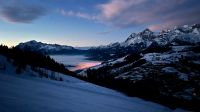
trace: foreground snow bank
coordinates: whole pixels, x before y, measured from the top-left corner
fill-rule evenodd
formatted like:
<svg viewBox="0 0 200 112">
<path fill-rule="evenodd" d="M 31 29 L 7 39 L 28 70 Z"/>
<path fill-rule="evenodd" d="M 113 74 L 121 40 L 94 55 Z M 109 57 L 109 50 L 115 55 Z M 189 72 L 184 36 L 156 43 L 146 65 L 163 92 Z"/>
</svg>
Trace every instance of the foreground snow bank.
<svg viewBox="0 0 200 112">
<path fill-rule="evenodd" d="M 136 98 L 124 96 L 124 95 L 115 91 L 101 87 L 88 83 L 79 80 L 69 76 L 64 76 L 64 81 L 60 82 L 61 81 L 53 81 L 45 79 L 36 78 L 30 77 L 24 77 L 22 78 L 18 76 L 9 75 L 0 73 L 0 100 L 1 98 L 0 105 L 0 112 L 13 112 L 11 111 L 19 112 L 45 112 L 43 111 L 52 112 L 95 112 L 112 112 L 110 111 L 117 112 L 147 112 L 145 111 L 152 112 L 167 112 L 172 111 L 168 108 L 151 102 L 146 101 Z M 182 111 L 181 109 L 177 111 Z"/>
</svg>

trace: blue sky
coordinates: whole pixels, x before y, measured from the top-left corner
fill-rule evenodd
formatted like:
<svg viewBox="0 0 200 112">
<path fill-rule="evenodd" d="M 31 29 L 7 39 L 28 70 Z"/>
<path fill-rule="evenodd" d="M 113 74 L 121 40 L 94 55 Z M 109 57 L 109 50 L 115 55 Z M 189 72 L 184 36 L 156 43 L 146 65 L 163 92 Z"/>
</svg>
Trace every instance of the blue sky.
<svg viewBox="0 0 200 112">
<path fill-rule="evenodd" d="M 158 30 L 169 28 L 175 25 L 179 25 L 199 23 L 200 17 L 200 0 L 0 0 L 0 43 L 10 46 L 13 46 L 19 43 L 31 40 L 35 40 L 44 42 L 49 43 L 53 43 L 76 46 L 86 46 L 103 45 L 119 41 L 123 41 L 132 33 L 141 31 L 146 28 L 157 31 Z"/>
</svg>

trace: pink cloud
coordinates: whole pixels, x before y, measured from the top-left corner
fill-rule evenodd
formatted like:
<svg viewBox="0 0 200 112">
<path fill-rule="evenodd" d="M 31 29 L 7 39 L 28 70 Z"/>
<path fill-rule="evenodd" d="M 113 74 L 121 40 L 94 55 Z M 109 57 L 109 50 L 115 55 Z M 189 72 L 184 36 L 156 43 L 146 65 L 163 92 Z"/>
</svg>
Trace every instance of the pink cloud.
<svg viewBox="0 0 200 112">
<path fill-rule="evenodd" d="M 101 11 L 101 16 L 105 18 L 103 19 L 110 19 L 117 15 L 118 15 L 123 11 L 129 8 L 134 5 L 137 5 L 147 0 L 111 0 L 109 3 L 98 5 L 98 7 Z"/>
<path fill-rule="evenodd" d="M 148 27 L 150 30 L 154 31 L 165 30 L 171 28 L 171 27 L 176 25 L 176 22 L 170 21 L 172 22 L 168 22 L 159 24 L 153 24 Z"/>
<path fill-rule="evenodd" d="M 175 25 L 191 24 L 198 23 L 200 19 L 200 1 L 194 0 L 142 0 L 110 0 L 109 2 L 101 4 L 98 4 L 94 10 L 98 12 L 93 15 L 88 13 L 69 11 L 60 11 L 63 15 L 68 16 L 73 16 L 85 19 L 96 21 L 119 28 L 134 27 L 140 26 L 140 25 L 148 27 L 148 25 L 150 29 L 157 30 L 168 28 Z"/>
<path fill-rule="evenodd" d="M 96 20 L 96 16 L 93 16 L 86 13 L 80 12 L 76 12 L 69 10 L 71 11 L 66 11 L 63 9 L 58 9 L 59 14 L 60 13 L 64 16 L 72 16 L 81 18 L 91 20 Z"/>
</svg>

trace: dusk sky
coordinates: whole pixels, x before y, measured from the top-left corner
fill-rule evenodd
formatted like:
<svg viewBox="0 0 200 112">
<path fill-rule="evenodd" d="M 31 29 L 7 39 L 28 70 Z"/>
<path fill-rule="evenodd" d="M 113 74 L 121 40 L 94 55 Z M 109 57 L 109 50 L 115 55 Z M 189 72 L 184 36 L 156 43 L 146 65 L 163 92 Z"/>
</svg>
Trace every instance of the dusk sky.
<svg viewBox="0 0 200 112">
<path fill-rule="evenodd" d="M 13 46 L 19 43 L 31 40 L 35 40 L 40 41 L 47 43 L 54 43 L 66 45 L 79 46 L 84 46 L 105 45 L 114 42 L 120 41 L 124 41 L 131 33 L 136 32 L 142 31 L 146 28 L 150 28 L 152 30 L 157 31 L 161 29 L 169 28 L 175 25 L 180 25 L 189 24 L 200 23 L 200 0 L 0 0 L 0 44 L 4 44 L 9 46 Z"/>
</svg>

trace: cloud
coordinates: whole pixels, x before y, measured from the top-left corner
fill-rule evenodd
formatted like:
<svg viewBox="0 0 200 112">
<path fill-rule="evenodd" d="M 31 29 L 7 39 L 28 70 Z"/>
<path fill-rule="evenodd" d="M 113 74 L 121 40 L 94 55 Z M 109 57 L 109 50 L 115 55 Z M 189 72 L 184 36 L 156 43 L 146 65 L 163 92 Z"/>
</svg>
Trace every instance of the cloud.
<svg viewBox="0 0 200 112">
<path fill-rule="evenodd" d="M 17 2 L 14 0 L 10 2 L 2 2 L 2 4 L 0 6 L 0 19 L 1 19 L 8 22 L 15 23 L 31 23 L 33 21 L 46 14 L 46 9 L 38 5 L 32 4 L 26 3 L 28 2 L 20 1 Z"/>
<path fill-rule="evenodd" d="M 124 28 L 125 27 L 132 27 L 140 25 L 156 24 L 157 27 L 154 26 L 153 30 L 154 29 L 158 29 L 163 28 L 164 25 L 168 27 L 175 25 L 189 24 L 199 22 L 200 18 L 200 1 L 196 0 L 172 0 L 174 1 L 168 0 L 117 0 L 111 0 L 109 3 L 103 4 L 99 6 L 102 19 L 103 20 L 112 25 L 116 27 Z M 152 25 L 151 28 L 153 27 Z"/>
<path fill-rule="evenodd" d="M 72 16 L 79 17 L 85 19 L 97 21 L 101 22 L 105 24 L 113 26 L 119 28 L 135 27 L 140 26 L 145 26 L 150 28 L 154 30 L 159 30 L 163 28 L 167 28 L 171 27 L 175 25 L 192 24 L 200 22 L 200 1 L 198 0 L 110 0 L 106 3 L 96 5 L 95 13 L 97 15 L 89 14 L 92 12 L 88 13 L 83 13 L 70 11 L 66 11 L 63 15 L 68 16 Z"/>
<path fill-rule="evenodd" d="M 96 34 L 102 35 L 106 35 L 112 33 L 112 31 L 102 31 L 104 32 L 99 32 Z"/>
<path fill-rule="evenodd" d="M 110 2 L 105 4 L 101 4 L 97 6 L 101 11 L 101 15 L 106 19 L 110 19 L 121 14 L 122 12 L 123 11 L 135 5 L 137 5 L 142 3 L 146 0 L 111 0 Z"/>
<path fill-rule="evenodd" d="M 63 9 L 58 9 L 58 12 L 62 14 L 64 16 L 72 16 L 81 18 L 91 20 L 95 20 L 98 18 L 95 16 L 93 16 L 89 14 L 81 12 L 76 12 L 69 10 L 71 11 L 66 11 Z"/>
</svg>

